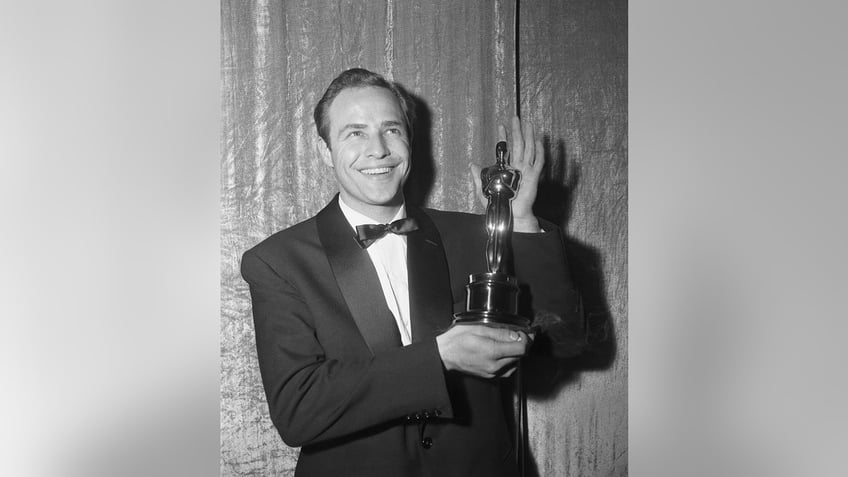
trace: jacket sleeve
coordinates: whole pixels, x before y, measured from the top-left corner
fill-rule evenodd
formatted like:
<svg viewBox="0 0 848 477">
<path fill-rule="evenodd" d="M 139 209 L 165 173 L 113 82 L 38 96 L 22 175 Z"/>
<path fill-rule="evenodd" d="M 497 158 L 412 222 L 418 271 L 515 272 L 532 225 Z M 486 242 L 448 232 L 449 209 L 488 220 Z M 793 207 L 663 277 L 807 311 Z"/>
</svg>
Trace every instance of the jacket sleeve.
<svg viewBox="0 0 848 477">
<path fill-rule="evenodd" d="M 293 447 L 318 443 L 351 435 L 425 411 L 445 417 L 453 416 L 442 366 L 435 339 L 370 355 L 364 352 L 340 359 L 329 357 L 319 339 L 310 305 L 280 269 L 273 267 L 257 253 L 249 251 L 244 254 L 241 265 L 242 275 L 250 287 L 258 358 L 271 418 L 285 443 Z"/>
<path fill-rule="evenodd" d="M 585 344 L 585 329 L 580 297 L 573 281 L 565 251 L 564 239 L 558 227 L 546 221 L 540 220 L 544 233 L 513 233 L 512 240 L 514 271 L 521 290 L 521 313 L 532 316 L 535 331 L 554 339 L 546 341 L 556 344 L 554 348 L 547 351 L 560 358 L 575 356 L 582 352 Z"/>
</svg>

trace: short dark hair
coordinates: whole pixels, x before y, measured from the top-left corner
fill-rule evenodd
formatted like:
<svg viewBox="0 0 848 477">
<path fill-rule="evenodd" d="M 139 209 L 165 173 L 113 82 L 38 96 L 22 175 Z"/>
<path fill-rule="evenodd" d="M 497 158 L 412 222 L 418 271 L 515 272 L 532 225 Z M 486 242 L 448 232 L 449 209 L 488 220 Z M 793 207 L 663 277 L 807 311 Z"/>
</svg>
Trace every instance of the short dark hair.
<svg viewBox="0 0 848 477">
<path fill-rule="evenodd" d="M 328 112 L 332 102 L 343 90 L 347 89 L 371 87 L 378 87 L 388 89 L 397 99 L 402 113 L 408 136 L 411 140 L 413 132 L 413 126 L 415 115 L 414 104 L 408 94 L 397 84 L 387 80 L 381 75 L 362 68 L 352 68 L 341 73 L 332 81 L 316 105 L 313 116 L 319 136 L 323 139 L 327 146 L 330 147 L 329 132 L 329 123 Z"/>
</svg>

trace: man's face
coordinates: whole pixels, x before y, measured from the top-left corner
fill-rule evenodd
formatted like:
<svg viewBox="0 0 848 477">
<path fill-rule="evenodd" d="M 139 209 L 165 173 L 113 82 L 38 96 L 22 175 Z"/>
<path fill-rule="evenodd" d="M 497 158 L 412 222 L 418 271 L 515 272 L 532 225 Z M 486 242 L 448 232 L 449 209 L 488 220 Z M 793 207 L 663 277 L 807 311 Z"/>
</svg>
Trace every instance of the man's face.
<svg viewBox="0 0 848 477">
<path fill-rule="evenodd" d="M 330 147 L 321 142 L 321 154 L 323 162 L 333 168 L 340 190 L 340 196 L 344 202 L 354 209 L 377 220 L 388 220 L 403 202 L 402 189 L 410 171 L 410 147 L 401 109 L 395 96 L 388 89 L 376 87 L 345 89 L 335 97 L 328 110 Z"/>
</svg>

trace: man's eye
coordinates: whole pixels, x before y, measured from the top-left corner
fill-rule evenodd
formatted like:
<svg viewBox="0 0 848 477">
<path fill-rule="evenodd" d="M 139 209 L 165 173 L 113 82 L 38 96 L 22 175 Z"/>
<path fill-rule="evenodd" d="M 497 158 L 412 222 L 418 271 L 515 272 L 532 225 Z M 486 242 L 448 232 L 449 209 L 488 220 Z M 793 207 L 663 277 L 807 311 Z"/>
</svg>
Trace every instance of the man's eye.
<svg viewBox="0 0 848 477">
<path fill-rule="evenodd" d="M 364 133 L 363 132 L 358 130 L 353 130 L 355 131 L 351 131 L 348 135 L 348 137 L 360 137 L 364 136 Z"/>
<path fill-rule="evenodd" d="M 387 130 L 388 133 L 394 135 L 400 135 L 403 133 L 401 129 L 397 128 L 391 128 Z"/>
</svg>

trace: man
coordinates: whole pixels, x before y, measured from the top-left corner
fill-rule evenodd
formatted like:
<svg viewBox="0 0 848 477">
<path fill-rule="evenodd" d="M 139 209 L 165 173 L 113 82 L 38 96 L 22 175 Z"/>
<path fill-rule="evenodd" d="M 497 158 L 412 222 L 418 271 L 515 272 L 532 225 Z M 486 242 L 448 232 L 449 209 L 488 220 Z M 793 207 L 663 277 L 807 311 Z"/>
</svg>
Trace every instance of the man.
<svg viewBox="0 0 848 477">
<path fill-rule="evenodd" d="M 532 342 L 526 333 L 477 325 L 451 326 L 453 312 L 463 310 L 468 274 L 486 271 L 484 217 L 469 214 L 424 210 L 404 202 L 403 187 L 411 169 L 412 106 L 401 90 L 378 75 L 360 68 L 344 72 L 332 82 L 315 109 L 315 120 L 321 140 L 321 159 L 334 173 L 340 192 L 317 216 L 275 234 L 244 254 L 241 272 L 250 286 L 260 368 L 272 419 L 285 443 L 302 447 L 296 470 L 297 476 L 515 476 L 517 470 L 499 378 L 510 375 Z M 512 164 L 523 173 L 522 185 L 513 203 L 515 272 L 533 311 L 566 316 L 577 306 L 557 228 L 546 223 L 543 230 L 531 211 L 543 162 L 541 145 L 528 125 L 523 132 L 517 118 L 512 125 Z M 357 224 L 393 224 L 392 231 L 379 238 L 357 237 Z"/>
</svg>

